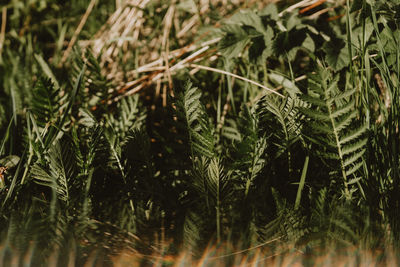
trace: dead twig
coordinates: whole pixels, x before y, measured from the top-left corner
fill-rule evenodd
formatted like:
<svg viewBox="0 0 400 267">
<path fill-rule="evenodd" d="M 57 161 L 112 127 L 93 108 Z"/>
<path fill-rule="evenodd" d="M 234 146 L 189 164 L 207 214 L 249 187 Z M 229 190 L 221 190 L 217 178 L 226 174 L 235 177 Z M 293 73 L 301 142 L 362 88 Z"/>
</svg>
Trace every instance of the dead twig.
<svg viewBox="0 0 400 267">
<path fill-rule="evenodd" d="M 96 3 L 96 0 L 91 0 L 87 9 L 74 33 L 69 43 L 67 48 L 64 53 L 60 63 L 60 65 L 64 63 L 67 59 L 78 37 L 86 22 Z"/>
<path fill-rule="evenodd" d="M 5 39 L 6 22 L 7 20 L 7 7 L 3 7 L 2 10 L 2 20 L 0 32 L 0 59 L 1 57 L 2 51 Z"/>
<path fill-rule="evenodd" d="M 310 10 L 315 8 L 316 7 L 321 5 L 325 2 L 327 1 L 325 0 L 320 0 L 312 4 L 307 7 L 304 8 L 299 11 L 299 14 L 302 14 Z"/>
</svg>

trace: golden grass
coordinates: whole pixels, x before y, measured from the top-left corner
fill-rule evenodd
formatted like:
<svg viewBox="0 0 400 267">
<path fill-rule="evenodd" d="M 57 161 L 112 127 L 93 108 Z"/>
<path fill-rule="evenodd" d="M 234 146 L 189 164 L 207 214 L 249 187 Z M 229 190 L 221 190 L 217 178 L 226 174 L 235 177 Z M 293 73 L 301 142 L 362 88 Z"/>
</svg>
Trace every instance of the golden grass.
<svg viewBox="0 0 400 267">
<path fill-rule="evenodd" d="M 220 22 L 211 20 L 210 13 L 217 11 L 225 20 L 241 9 L 250 7 L 260 9 L 271 3 L 286 2 L 281 0 L 266 0 L 262 1 L 250 0 L 238 0 L 234 1 L 218 0 L 200 0 L 192 10 L 183 10 L 180 5 L 182 1 L 127 0 L 118 2 L 117 9 L 113 12 L 100 30 L 89 40 L 80 41 L 81 47 L 91 49 L 94 55 L 99 57 L 103 73 L 115 86 L 108 99 L 102 102 L 109 104 L 119 101 L 123 97 L 137 93 L 154 84 L 154 99 L 163 98 L 163 105 L 166 105 L 167 91 L 171 92 L 173 85 L 173 76 L 183 69 L 188 69 L 190 74 L 194 74 L 206 66 L 208 71 L 218 72 L 223 75 L 233 76 L 237 74 L 230 73 L 211 67 L 220 54 L 217 49 L 219 38 L 214 37 L 211 30 L 204 30 L 204 26 L 218 28 Z M 322 12 L 327 12 L 339 5 L 343 5 L 343 1 L 324 0 L 304 0 L 302 1 L 285 1 L 290 5 L 280 12 L 279 16 L 302 9 L 308 11 L 325 2 L 329 8 Z M 151 8 L 155 11 L 154 16 L 163 16 L 159 29 L 155 29 L 144 12 L 145 8 Z M 270 93 L 283 88 L 265 88 L 266 86 L 250 80 L 249 82 L 255 84 Z M 127 70 L 124 66 L 131 60 L 135 60 L 135 67 Z M 312 18 L 316 18 L 321 12 L 310 13 Z M 239 76 L 242 80 L 247 79 Z M 82 23 L 77 28 L 79 30 Z"/>
<path fill-rule="evenodd" d="M 349 246 L 338 249 L 333 247 L 324 249 L 313 248 L 309 250 L 305 247 L 297 248 L 284 242 L 279 237 L 247 249 L 236 250 L 233 244 L 228 243 L 217 245 L 209 245 L 201 255 L 195 255 L 188 249 L 183 248 L 177 255 L 166 254 L 153 248 L 153 254 L 145 254 L 131 248 L 121 249 L 117 252 L 110 248 L 94 250 L 83 256 L 85 259 L 83 265 L 77 254 L 77 243 L 71 245 L 68 251 L 56 249 L 48 256 L 46 262 L 43 266 L 66 266 L 70 267 L 81 266 L 106 266 L 123 267 L 146 266 L 166 266 L 183 267 L 187 266 L 202 267 L 245 267 L 249 266 L 256 267 L 266 266 L 271 267 L 313 266 L 318 267 L 361 266 L 400 266 L 400 256 L 399 251 L 383 244 L 381 249 L 372 250 L 363 248 L 359 246 Z M 32 241 L 24 254 L 15 248 L 5 245 L 0 245 L 0 266 L 31 266 L 35 261 L 36 244 Z"/>
<path fill-rule="evenodd" d="M 351 266 L 399 266 L 399 260 L 394 251 L 389 249 L 382 251 L 363 250 L 356 248 L 349 248 L 343 251 L 338 251 L 333 249 L 329 249 L 323 252 L 322 251 L 310 253 L 305 253 L 299 250 L 284 248 L 284 247 L 271 251 L 261 248 L 230 253 L 226 254 L 222 253 L 224 249 L 213 246 L 208 248 L 200 258 L 196 260 L 189 252 L 183 252 L 176 256 L 169 255 L 159 256 L 145 256 L 137 254 L 122 252 L 117 256 L 113 257 L 113 263 L 115 267 L 142 266 L 205 266 L 203 267 L 234 266 L 240 267 L 249 266 L 267 266 L 275 267 L 298 266 L 324 266 L 328 267 Z"/>
</svg>

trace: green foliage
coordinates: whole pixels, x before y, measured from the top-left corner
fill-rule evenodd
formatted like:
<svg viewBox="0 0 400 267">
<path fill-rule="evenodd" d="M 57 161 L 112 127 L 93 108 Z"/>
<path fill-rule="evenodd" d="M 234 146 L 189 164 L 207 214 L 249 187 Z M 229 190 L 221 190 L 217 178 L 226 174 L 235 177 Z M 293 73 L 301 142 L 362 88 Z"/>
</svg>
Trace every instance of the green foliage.
<svg viewBox="0 0 400 267">
<path fill-rule="evenodd" d="M 104 63 L 88 49 L 83 52 L 77 45 L 66 63 L 61 64 L 64 40 L 72 38 L 71 21 L 77 21 L 85 11 L 88 1 L 61 4 L 56 1 L 37 1 L 30 5 L 19 4 L 14 1 L 6 6 L 10 18 L 0 61 L 0 135 L 0 172 L 1 232 L 6 253 L 17 247 L 22 255 L 33 255 L 32 267 L 52 258 L 54 253 L 59 253 L 58 265 L 66 265 L 68 252 L 73 248 L 76 254 L 76 265 L 83 265 L 94 250 L 100 255 L 112 255 L 118 250 L 131 249 L 142 254 L 169 254 L 183 246 L 198 257 L 211 241 L 220 245 L 230 241 L 238 249 L 246 249 L 278 238 L 298 250 L 306 252 L 330 247 L 359 246 L 375 248 L 387 240 L 396 245 L 400 243 L 399 202 L 400 184 L 399 54 L 398 3 L 375 3 L 357 0 L 346 10 L 340 7 L 329 11 L 329 17 L 347 13 L 345 17 L 328 22 L 328 13 L 314 20 L 306 14 L 286 10 L 285 3 L 270 5 L 258 11 L 251 9 L 241 10 L 221 21 L 222 27 L 209 34 L 221 38 L 214 61 L 199 57 L 204 65 L 224 70 L 219 72 L 175 72 L 176 53 L 170 64 L 172 92 L 162 79 L 155 89 L 145 81 L 147 87 L 132 95 L 120 86 L 135 76 L 154 79 L 160 72 L 142 74 L 138 69 L 149 58 L 141 59 L 142 51 L 148 49 L 139 42 L 136 47 L 115 48 L 126 63 L 122 69 L 135 65 L 129 77 L 122 73 L 118 79 L 109 79 L 112 59 Z M 111 10 L 109 3 L 100 0 L 79 38 L 92 37 Z M 140 10 L 147 19 L 155 14 L 169 14 L 166 2 L 152 1 Z M 201 12 L 196 1 L 177 3 L 177 9 L 190 17 Z M 138 34 L 154 31 L 151 36 L 164 34 L 160 27 L 162 19 L 156 16 Z M 192 40 L 180 40 L 175 24 L 168 33 L 169 50 Z M 43 29 L 38 27 L 41 14 L 49 19 Z M 281 95 L 271 94 L 259 85 L 280 90 Z M 209 16 L 202 23 L 209 23 L 219 17 Z M 164 89 L 163 102 L 158 99 L 160 88 Z M 29 252 L 31 241 L 35 252 Z"/>
<path fill-rule="evenodd" d="M 301 112 L 307 116 L 306 127 L 306 138 L 314 144 L 314 151 L 329 164 L 334 172 L 342 178 L 344 196 L 348 199 L 352 199 L 352 195 L 355 190 L 354 186 L 361 178 L 359 171 L 363 164 L 364 160 L 363 156 L 366 150 L 367 139 L 365 135 L 365 127 L 363 122 L 357 119 L 358 114 L 355 104 L 355 98 L 356 90 L 348 88 L 342 91 L 338 87 L 338 77 L 333 77 L 325 70 L 319 69 L 316 75 L 310 75 L 308 92 L 302 99 L 309 104 L 309 107 L 299 108 Z"/>
<path fill-rule="evenodd" d="M 332 42 L 326 42 L 323 48 L 326 54 L 325 59 L 326 63 L 335 70 L 340 70 L 349 65 L 350 61 L 349 51 L 348 47 L 343 39 L 339 39 Z"/>
<path fill-rule="evenodd" d="M 70 156 L 73 156 L 72 152 L 65 149 L 61 152 L 60 144 L 56 143 L 49 149 L 47 161 L 48 165 L 49 172 L 46 171 L 45 168 L 38 165 L 34 165 L 31 171 L 31 175 L 35 182 L 42 185 L 51 187 L 56 193 L 59 200 L 65 202 L 69 202 L 69 194 L 68 181 L 71 176 L 72 167 L 70 162 L 73 162 L 73 158 Z"/>
<path fill-rule="evenodd" d="M 62 101 L 59 96 L 59 90 L 55 89 L 51 81 L 46 79 L 42 78 L 37 83 L 33 90 L 32 95 L 32 105 L 31 109 L 34 117 L 38 126 L 42 128 L 45 127 L 46 123 L 51 124 L 56 124 L 58 117 L 58 113 L 62 108 L 61 103 Z"/>
<path fill-rule="evenodd" d="M 180 99 L 177 103 L 178 108 L 178 116 L 180 116 L 185 123 L 188 130 L 189 137 L 192 157 L 199 157 L 203 156 L 207 158 L 213 157 L 214 153 L 214 145 L 213 130 L 208 120 L 208 117 L 203 106 L 200 101 L 201 93 L 199 89 L 192 86 L 190 82 L 185 85 L 185 91 Z"/>
</svg>

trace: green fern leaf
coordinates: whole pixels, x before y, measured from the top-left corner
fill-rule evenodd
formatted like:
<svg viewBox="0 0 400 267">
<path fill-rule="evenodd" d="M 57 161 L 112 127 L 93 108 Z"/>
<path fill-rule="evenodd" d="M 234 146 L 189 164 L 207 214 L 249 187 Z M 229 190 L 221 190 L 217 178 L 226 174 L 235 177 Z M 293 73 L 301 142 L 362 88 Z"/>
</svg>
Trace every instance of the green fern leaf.
<svg viewBox="0 0 400 267">
<path fill-rule="evenodd" d="M 353 129 L 343 136 L 341 137 L 339 141 L 341 145 L 345 144 L 360 137 L 361 136 L 366 132 L 366 127 L 364 124 L 364 126 Z"/>
<path fill-rule="evenodd" d="M 33 166 L 31 171 L 31 175 L 35 182 L 42 185 L 50 187 L 56 192 L 58 198 L 68 204 L 69 198 L 69 180 L 72 176 L 74 172 L 73 168 L 74 163 L 74 155 L 71 149 L 67 146 L 61 147 L 61 146 L 58 140 L 54 145 L 51 146 L 46 157 L 46 160 L 48 165 L 48 169 L 46 169 L 37 163 Z"/>
<path fill-rule="evenodd" d="M 315 144 L 316 153 L 327 160 L 334 160 L 330 166 L 338 166 L 333 168 L 332 173 L 341 173 L 346 198 L 350 198 L 353 191 L 348 182 L 357 171 L 359 171 L 364 159 L 363 157 L 366 150 L 367 139 L 365 136 L 365 126 L 357 119 L 358 115 L 355 105 L 355 97 L 356 91 L 353 89 L 346 89 L 342 93 L 338 86 L 339 76 L 332 77 L 331 73 L 325 69 L 321 69 L 314 75 L 310 75 L 309 82 L 310 86 L 309 93 L 312 96 L 302 96 L 302 99 L 310 105 L 308 107 L 298 109 L 307 117 L 305 134 L 308 140 Z"/>
<path fill-rule="evenodd" d="M 278 148 L 276 154 L 272 157 L 279 158 L 284 155 L 288 168 L 288 173 L 290 174 L 292 170 L 292 164 L 293 158 L 292 146 L 299 141 L 303 142 L 301 134 L 301 128 L 300 117 L 303 116 L 299 111 L 305 104 L 305 102 L 298 98 L 296 95 L 288 96 L 284 99 L 277 98 L 269 95 L 270 96 L 264 96 L 258 103 L 257 114 L 260 119 L 260 124 L 264 126 L 265 131 L 272 134 L 268 141 L 269 143 Z M 326 115 L 322 113 L 315 113 L 311 115 L 322 120 L 327 120 Z"/>
<path fill-rule="evenodd" d="M 348 113 L 354 109 L 355 101 L 353 98 L 352 100 L 345 104 L 344 106 L 340 107 L 332 113 L 332 117 L 336 119 L 343 115 Z"/>
<path fill-rule="evenodd" d="M 186 123 L 192 152 L 192 156 L 197 157 L 204 156 L 208 158 L 212 158 L 214 154 L 214 138 L 213 134 L 214 130 L 212 126 L 209 122 L 209 119 L 204 107 L 200 102 L 201 94 L 200 90 L 192 86 L 191 82 L 187 82 L 184 93 L 178 98 L 177 105 L 178 109 L 177 112 L 179 117 Z"/>
<path fill-rule="evenodd" d="M 368 140 L 365 137 L 364 139 L 360 139 L 360 140 L 356 142 L 351 144 L 347 144 L 347 145 L 343 147 L 342 152 L 343 155 L 349 155 L 355 152 L 364 148 L 367 143 Z"/>
<path fill-rule="evenodd" d="M 57 120 L 60 114 L 61 105 L 60 104 L 61 100 L 59 96 L 59 90 L 56 89 L 50 79 L 40 78 L 36 84 L 33 90 L 33 95 L 31 107 L 32 111 L 37 123 L 40 127 L 44 127 L 46 123 L 54 124 Z"/>
<path fill-rule="evenodd" d="M 305 108 L 299 108 L 300 111 L 305 115 L 315 120 L 320 121 L 329 121 L 330 119 L 329 114 L 328 114 L 321 112 L 313 110 L 312 110 Z"/>
<path fill-rule="evenodd" d="M 329 104 L 330 102 L 330 104 L 336 101 L 340 100 L 345 99 L 355 94 L 356 93 L 356 89 L 349 89 L 345 91 L 336 95 L 332 96 L 328 101 Z"/>
<path fill-rule="evenodd" d="M 300 95 L 301 99 L 308 103 L 321 107 L 325 107 L 326 103 L 325 101 L 316 97 L 309 95 Z"/>
<path fill-rule="evenodd" d="M 352 166 L 352 167 L 347 170 L 346 169 L 346 174 L 347 176 L 351 176 L 354 173 L 359 169 L 362 167 L 363 163 L 364 162 L 360 162 L 356 164 Z"/>
<path fill-rule="evenodd" d="M 363 154 L 365 153 L 365 149 L 362 149 L 357 152 L 352 154 L 351 155 L 350 157 L 346 157 L 344 161 L 344 166 L 347 167 L 362 158 Z"/>
<path fill-rule="evenodd" d="M 341 131 L 348 128 L 347 127 L 353 122 L 353 119 L 357 117 L 357 111 L 352 111 L 345 114 L 339 118 L 335 120 L 336 119 L 332 116 L 331 116 L 334 121 L 336 131 L 340 132 Z"/>
</svg>

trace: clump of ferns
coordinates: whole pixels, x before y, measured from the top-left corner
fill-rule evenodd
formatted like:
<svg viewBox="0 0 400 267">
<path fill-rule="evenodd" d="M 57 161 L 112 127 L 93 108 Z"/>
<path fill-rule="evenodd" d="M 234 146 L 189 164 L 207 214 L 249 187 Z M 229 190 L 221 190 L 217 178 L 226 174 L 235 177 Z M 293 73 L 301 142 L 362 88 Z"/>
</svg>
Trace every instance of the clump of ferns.
<svg viewBox="0 0 400 267">
<path fill-rule="evenodd" d="M 227 202 L 231 194 L 229 173 L 225 170 L 223 161 L 215 149 L 216 145 L 215 130 L 200 100 L 202 92 L 187 81 L 183 91 L 177 94 L 176 107 L 176 112 L 178 120 L 182 124 L 180 128 L 186 131 L 190 158 L 192 165 L 188 172 L 188 178 L 190 181 L 186 183 L 187 194 L 184 198 L 190 200 L 186 205 L 187 211 L 185 217 L 183 228 L 184 232 L 183 237 L 186 244 L 190 247 L 194 248 L 200 245 L 205 245 L 209 240 L 210 236 L 214 233 L 218 242 L 222 239 L 226 222 L 227 212 Z"/>
<path fill-rule="evenodd" d="M 260 99 L 257 105 L 257 114 L 259 118 L 259 129 L 266 136 L 269 147 L 267 151 L 271 163 L 275 168 L 273 176 L 286 177 L 286 182 L 285 186 L 293 182 L 298 181 L 304 157 L 307 153 L 307 148 L 302 135 L 302 122 L 303 114 L 299 113 L 298 108 L 306 106 L 306 103 L 299 98 L 299 93 L 290 92 L 285 98 L 281 98 L 274 95 L 267 95 Z"/>
<path fill-rule="evenodd" d="M 300 179 L 300 171 L 299 161 L 302 165 L 306 153 L 304 141 L 301 134 L 301 120 L 302 114 L 298 112 L 297 107 L 306 105 L 298 96 L 299 91 L 283 98 L 272 95 L 266 95 L 259 100 L 256 105 L 250 107 L 243 104 L 237 120 L 229 119 L 222 130 L 222 136 L 232 141 L 232 147 L 227 155 L 232 163 L 230 167 L 233 175 L 232 181 L 235 192 L 234 206 L 237 214 L 233 216 L 233 224 L 234 232 L 239 232 L 246 236 L 246 240 L 255 238 L 261 240 L 265 239 L 258 232 L 267 224 L 277 222 L 273 219 L 275 215 L 281 218 L 287 216 L 280 213 L 287 209 L 285 205 L 270 205 L 274 200 L 273 192 L 274 188 L 283 189 Z"/>
<path fill-rule="evenodd" d="M 253 219 L 258 210 L 256 198 L 260 202 L 264 203 L 261 191 L 266 188 L 262 185 L 265 181 L 262 176 L 266 162 L 265 153 L 267 146 L 267 139 L 264 134 L 259 129 L 259 121 L 255 105 L 251 107 L 243 104 L 237 120 L 229 119 L 222 129 L 222 137 L 228 141 L 227 155 L 228 167 L 230 175 L 230 185 L 233 197 L 230 202 L 232 234 L 230 238 L 234 240 L 237 239 L 241 241 L 249 242 L 252 238 L 247 237 L 256 236 L 256 227 L 254 227 Z"/>
</svg>

